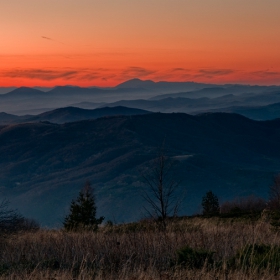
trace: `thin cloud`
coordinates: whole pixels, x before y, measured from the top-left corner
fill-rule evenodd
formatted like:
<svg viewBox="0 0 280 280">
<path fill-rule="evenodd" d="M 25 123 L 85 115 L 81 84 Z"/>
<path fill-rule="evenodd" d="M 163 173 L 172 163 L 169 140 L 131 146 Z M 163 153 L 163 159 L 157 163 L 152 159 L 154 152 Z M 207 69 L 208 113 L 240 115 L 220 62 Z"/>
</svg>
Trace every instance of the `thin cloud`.
<svg viewBox="0 0 280 280">
<path fill-rule="evenodd" d="M 65 45 L 67 45 L 65 43 L 58 41 L 46 36 L 41 36 L 42 39 L 51 41 Z"/>
<path fill-rule="evenodd" d="M 199 72 L 199 74 L 204 75 L 216 76 L 232 74 L 234 72 L 236 72 L 234 70 L 230 69 L 201 69 L 197 72 Z"/>
<path fill-rule="evenodd" d="M 2 77 L 17 78 L 40 79 L 39 80 L 49 81 L 61 78 L 66 79 L 71 79 L 77 75 L 79 71 L 72 71 L 74 70 L 69 71 L 57 70 L 52 70 L 32 69 L 16 69 L 14 70 L 4 71 L 1 75 Z"/>
<path fill-rule="evenodd" d="M 94 80 L 99 79 L 101 78 L 100 73 L 92 72 L 93 73 L 88 72 L 90 73 L 78 73 L 81 75 L 78 75 L 79 80 L 86 80 L 90 81 Z"/>
<path fill-rule="evenodd" d="M 155 73 L 156 71 L 145 68 L 132 66 L 125 69 L 121 72 L 121 75 L 126 78 L 131 78 L 131 77 L 135 78 L 136 77 L 140 78 L 141 77 L 145 77 Z"/>
<path fill-rule="evenodd" d="M 170 72 L 190 72 L 191 70 L 192 69 L 180 68 L 174 68 L 170 70 L 172 71 Z"/>
<path fill-rule="evenodd" d="M 240 76 L 245 77 L 252 80 L 256 79 L 263 80 L 277 80 L 280 76 L 280 72 L 268 70 L 249 72 L 242 72 L 241 70 L 225 69 L 196 69 L 192 70 L 184 68 L 179 68 L 163 69 L 156 71 L 152 69 L 148 68 L 133 66 L 120 69 L 113 69 L 97 67 L 98 68 L 74 68 L 70 67 L 56 68 L 47 68 L 43 69 L 35 68 L 27 68 L 3 69 L 0 73 L 0 78 L 5 79 L 26 79 L 42 81 L 54 81 L 59 80 L 72 81 L 75 83 L 81 81 L 114 81 L 114 82 L 126 80 L 134 78 L 149 79 L 157 81 L 161 80 L 194 81 L 217 81 L 222 80 L 231 81 L 240 80 Z"/>
<path fill-rule="evenodd" d="M 50 38 L 45 36 L 41 36 L 41 38 L 48 40 L 54 40 Z"/>
<path fill-rule="evenodd" d="M 107 78 L 105 79 L 110 79 L 116 76 L 107 70 L 109 69 L 103 68 L 94 69 L 86 68 L 75 69 L 73 68 L 65 68 L 63 69 L 17 69 L 7 70 L 0 72 L 0 77 L 5 78 L 16 78 L 33 79 L 45 81 L 50 81 L 59 79 L 70 80 L 81 80 L 85 81 L 86 80 L 90 81 L 93 80 Z"/>
<path fill-rule="evenodd" d="M 275 76 L 280 76 L 280 72 L 267 70 L 263 70 L 261 71 L 256 71 L 251 73 L 251 74 L 256 75 L 263 77 L 267 77 L 268 75 L 268 77 Z"/>
<path fill-rule="evenodd" d="M 191 69 L 180 67 L 176 67 L 178 68 L 172 68 L 168 70 L 163 71 L 155 73 L 157 74 L 156 79 L 159 80 L 183 80 L 194 81 L 198 79 L 200 80 L 204 78 L 207 79 L 217 78 L 225 76 L 229 76 L 234 74 L 239 71 L 231 69 L 200 69 Z"/>
</svg>

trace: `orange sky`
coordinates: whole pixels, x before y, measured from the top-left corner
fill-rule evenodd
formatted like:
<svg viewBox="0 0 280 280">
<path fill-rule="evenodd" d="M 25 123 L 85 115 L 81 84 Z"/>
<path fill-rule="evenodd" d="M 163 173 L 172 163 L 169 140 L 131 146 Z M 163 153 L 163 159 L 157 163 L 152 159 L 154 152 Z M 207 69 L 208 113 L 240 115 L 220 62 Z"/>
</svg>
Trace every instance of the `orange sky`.
<svg viewBox="0 0 280 280">
<path fill-rule="evenodd" d="M 10 0 L 0 2 L 0 86 L 51 86 L 68 84 L 84 86 L 111 86 L 132 78 L 175 81 L 189 81 L 223 83 L 280 84 L 280 0 L 114 0 Z"/>
</svg>

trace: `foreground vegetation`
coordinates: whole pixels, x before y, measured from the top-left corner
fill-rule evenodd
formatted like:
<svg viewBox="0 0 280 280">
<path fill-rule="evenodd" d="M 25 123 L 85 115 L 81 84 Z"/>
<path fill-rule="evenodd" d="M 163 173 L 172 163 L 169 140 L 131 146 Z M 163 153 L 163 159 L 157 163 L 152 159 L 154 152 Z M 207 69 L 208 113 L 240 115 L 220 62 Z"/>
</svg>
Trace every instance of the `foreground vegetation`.
<svg viewBox="0 0 280 280">
<path fill-rule="evenodd" d="M 159 231 L 156 223 L 148 221 L 122 225 L 114 225 L 108 224 L 102 227 L 96 232 L 67 232 L 63 230 L 39 230 L 35 232 L 24 232 L 2 237 L 0 244 L 0 279 L 144 279 L 237 279 L 280 279 L 280 239 L 278 231 L 271 224 L 267 217 L 258 219 L 249 217 L 231 218 L 221 218 L 215 217 L 209 218 L 195 217 L 193 218 L 179 218 L 168 221 L 166 231 Z"/>
</svg>

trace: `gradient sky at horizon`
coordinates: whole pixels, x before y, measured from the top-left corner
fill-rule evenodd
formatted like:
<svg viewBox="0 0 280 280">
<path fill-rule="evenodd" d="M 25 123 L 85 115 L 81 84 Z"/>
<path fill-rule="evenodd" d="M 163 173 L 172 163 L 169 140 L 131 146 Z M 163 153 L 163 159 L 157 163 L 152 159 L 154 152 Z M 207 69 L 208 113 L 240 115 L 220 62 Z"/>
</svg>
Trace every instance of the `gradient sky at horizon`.
<svg viewBox="0 0 280 280">
<path fill-rule="evenodd" d="M 150 79 L 156 81 L 164 80 L 171 81 L 191 81 L 213 83 L 280 84 L 280 0 L 274 0 L 106 0 L 10 0 L 0 2 L 0 32 L 1 36 L 0 51 L 0 86 L 50 86 L 70 84 L 84 86 L 112 86 L 132 78 Z"/>
</svg>

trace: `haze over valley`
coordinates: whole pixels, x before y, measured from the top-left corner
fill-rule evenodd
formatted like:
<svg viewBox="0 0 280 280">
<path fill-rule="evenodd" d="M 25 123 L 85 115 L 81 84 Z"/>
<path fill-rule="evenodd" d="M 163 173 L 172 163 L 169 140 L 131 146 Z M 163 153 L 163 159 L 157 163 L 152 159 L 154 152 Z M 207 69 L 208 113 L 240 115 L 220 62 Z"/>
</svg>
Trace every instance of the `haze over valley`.
<svg viewBox="0 0 280 280">
<path fill-rule="evenodd" d="M 179 215 L 188 215 L 200 212 L 200 200 L 202 195 L 210 189 L 218 193 L 221 201 L 251 195 L 267 197 L 267 187 L 271 184 L 273 177 L 280 169 L 280 156 L 278 147 L 280 139 L 280 114 L 279 106 L 280 98 L 280 86 L 217 85 L 192 83 L 176 83 L 144 81 L 137 79 L 133 79 L 113 88 L 84 88 L 69 86 L 59 87 L 46 91 L 30 88 L 19 88 L 1 95 L 0 132 L 0 188 L 2 196 L 7 197 L 24 215 L 37 219 L 42 225 L 59 227 L 60 221 L 67 211 L 69 203 L 83 185 L 86 180 L 90 180 L 95 187 L 99 212 L 109 219 L 119 222 L 135 221 L 145 216 L 141 195 L 142 181 L 141 173 L 153 165 L 153 161 L 164 142 L 165 154 L 176 162 L 176 178 L 181 181 L 179 191 L 186 193 Z"/>
<path fill-rule="evenodd" d="M 122 106 L 157 112 L 167 113 L 178 112 L 192 114 L 197 114 L 205 112 L 216 111 L 235 113 L 239 113 L 250 118 L 258 120 L 263 120 L 277 118 L 277 103 L 280 103 L 280 86 L 264 86 L 203 84 L 191 82 L 161 82 L 143 81 L 139 79 L 133 79 L 111 88 L 99 88 L 95 87 L 87 88 L 83 88 L 75 86 L 64 86 L 56 87 L 47 91 L 25 87 L 18 88 L 4 94 L 0 95 L 0 111 L 10 114 L 21 116 L 28 115 L 35 115 L 63 107 L 76 107 L 86 109 L 93 109 L 105 107 L 111 107 Z"/>
</svg>

